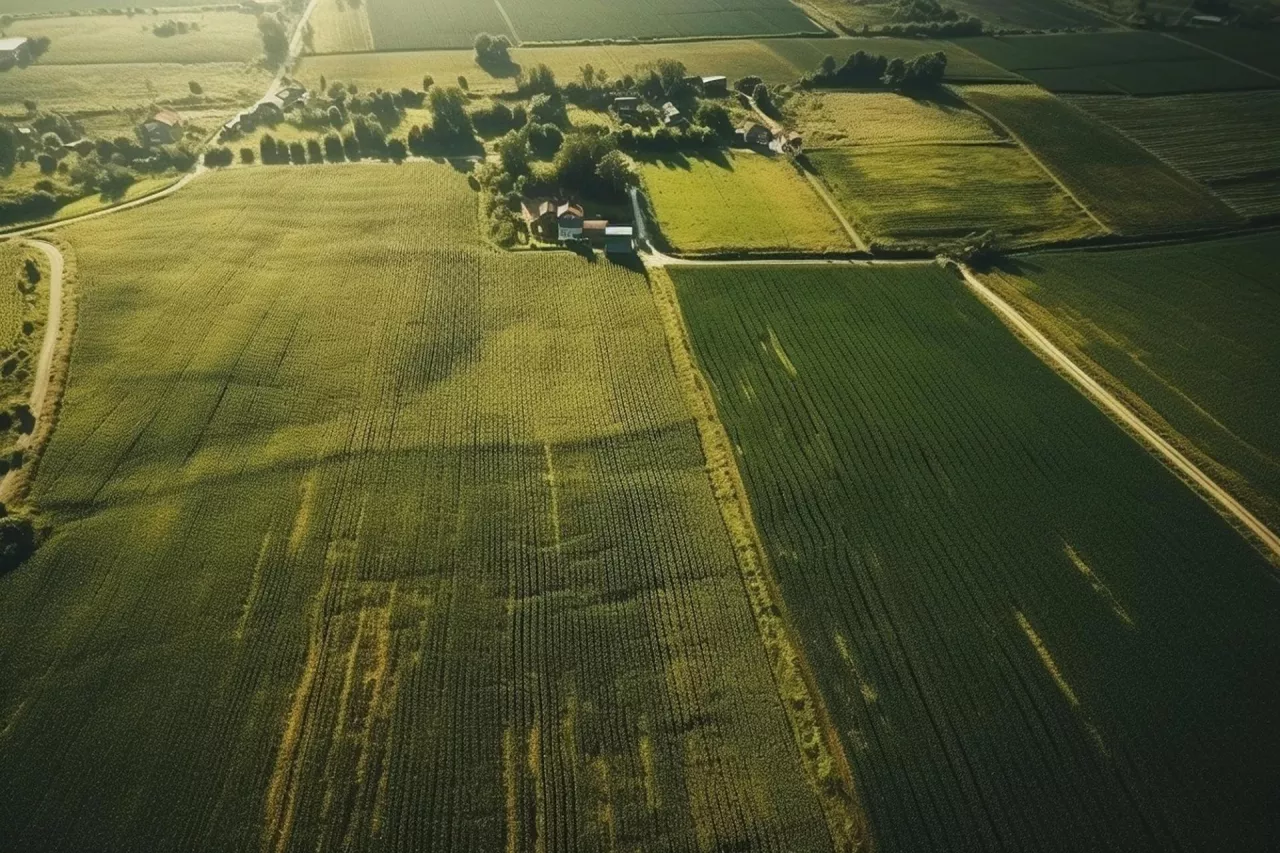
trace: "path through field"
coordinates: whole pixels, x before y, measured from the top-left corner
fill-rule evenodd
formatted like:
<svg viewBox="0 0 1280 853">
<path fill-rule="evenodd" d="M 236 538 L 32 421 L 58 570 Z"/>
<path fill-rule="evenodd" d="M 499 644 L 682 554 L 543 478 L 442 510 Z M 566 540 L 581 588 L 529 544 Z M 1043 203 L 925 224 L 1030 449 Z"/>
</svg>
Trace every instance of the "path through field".
<svg viewBox="0 0 1280 853">
<path fill-rule="evenodd" d="M 1204 495 L 1252 535 L 1274 564 L 1280 567 L 1280 537 L 1265 525 L 1226 490 L 1148 425 L 1142 419 L 1066 355 L 1007 302 L 992 291 L 966 267 L 961 268 L 968 286 L 1026 341 L 1055 367 L 1061 370 L 1080 390 L 1122 424 Z"/>
</svg>

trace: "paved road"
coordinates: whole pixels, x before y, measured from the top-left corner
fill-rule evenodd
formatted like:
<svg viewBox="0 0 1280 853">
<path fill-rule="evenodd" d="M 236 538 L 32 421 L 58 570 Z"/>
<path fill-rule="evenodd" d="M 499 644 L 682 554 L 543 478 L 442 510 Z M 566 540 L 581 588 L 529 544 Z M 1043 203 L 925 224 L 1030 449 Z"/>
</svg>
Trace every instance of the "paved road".
<svg viewBox="0 0 1280 853">
<path fill-rule="evenodd" d="M 1280 566 L 1280 538 L 1222 487 L 1148 425 L 1133 411 L 1094 379 L 1051 342 L 1014 308 L 985 285 L 968 268 L 962 267 L 964 279 L 973 292 L 1016 330 L 1026 341 L 1065 373 L 1081 391 L 1127 427 L 1170 465 L 1198 487 L 1200 491 L 1252 533 L 1270 554 L 1273 562 Z"/>
</svg>

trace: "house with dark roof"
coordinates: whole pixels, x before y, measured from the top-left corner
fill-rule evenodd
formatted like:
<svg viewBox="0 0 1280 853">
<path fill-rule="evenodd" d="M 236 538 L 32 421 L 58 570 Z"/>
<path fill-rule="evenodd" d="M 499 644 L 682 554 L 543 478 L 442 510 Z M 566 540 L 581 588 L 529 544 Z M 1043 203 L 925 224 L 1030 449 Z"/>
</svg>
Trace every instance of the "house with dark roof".
<svg viewBox="0 0 1280 853">
<path fill-rule="evenodd" d="M 728 95 L 728 82 L 726 77 L 721 75 L 700 76 L 700 82 L 702 89 L 704 95 L 712 97 Z"/>
<path fill-rule="evenodd" d="M 662 105 L 661 110 L 663 117 L 663 124 L 668 127 L 682 127 L 687 125 L 688 121 L 677 107 L 671 102 L 667 102 Z"/>
<path fill-rule="evenodd" d="M 0 38 L 0 67 L 9 67 L 26 60 L 29 55 L 30 39 L 23 37 Z"/>
<path fill-rule="evenodd" d="M 742 147 L 768 148 L 773 140 L 773 133 L 761 123 L 751 123 L 737 128 L 735 132 L 735 141 Z"/>
<path fill-rule="evenodd" d="M 584 213 L 581 205 L 571 202 L 564 202 L 557 206 L 556 211 L 557 233 L 558 240 L 562 242 L 580 237 L 583 231 Z"/>
<path fill-rule="evenodd" d="M 617 255 L 630 255 L 635 253 L 634 229 L 633 225 L 611 225 L 606 228 L 605 235 L 605 245 L 604 250 L 606 254 Z"/>
</svg>

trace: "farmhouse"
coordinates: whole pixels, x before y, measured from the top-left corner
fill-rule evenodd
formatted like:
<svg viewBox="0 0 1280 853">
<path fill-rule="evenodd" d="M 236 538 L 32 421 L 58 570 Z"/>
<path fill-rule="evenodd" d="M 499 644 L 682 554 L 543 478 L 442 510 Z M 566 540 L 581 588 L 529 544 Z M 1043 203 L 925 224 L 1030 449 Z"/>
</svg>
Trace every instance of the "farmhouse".
<svg viewBox="0 0 1280 853">
<path fill-rule="evenodd" d="M 145 145 L 161 145 L 170 144 L 177 141 L 181 138 L 181 118 L 179 114 L 170 110 L 164 110 L 157 113 L 139 128 L 139 134 Z"/>
<path fill-rule="evenodd" d="M 704 95 L 710 96 L 723 96 L 728 94 L 728 82 L 726 76 L 716 75 L 711 76 L 702 76 L 700 80 Z"/>
<path fill-rule="evenodd" d="M 688 122 L 679 109 L 671 102 L 666 102 L 661 107 L 664 125 L 668 127 L 679 127 L 687 125 Z"/>
<path fill-rule="evenodd" d="M 605 228 L 605 254 L 634 254 L 635 249 L 634 242 L 634 228 L 630 225 L 616 225 Z"/>
<path fill-rule="evenodd" d="M 593 246 L 605 246 L 606 234 L 609 224 L 607 220 L 597 219 L 584 220 L 582 230 L 581 236 L 589 240 Z"/>
<path fill-rule="evenodd" d="M 616 113 L 621 117 L 634 117 L 640 103 L 639 97 L 624 96 L 614 97 L 612 106 Z"/>
<path fill-rule="evenodd" d="M 735 138 L 739 145 L 746 147 L 768 148 L 773 140 L 773 133 L 761 123 L 752 123 L 739 127 L 735 132 Z"/>
<path fill-rule="evenodd" d="M 282 99 L 275 95 L 266 97 L 254 107 L 251 114 L 254 119 L 261 122 L 270 124 L 278 122 L 283 119 L 284 108 Z"/>
<path fill-rule="evenodd" d="M 296 85 L 289 85 L 277 90 L 272 97 L 274 102 L 278 103 L 282 111 L 286 111 L 300 103 L 305 103 L 307 94 L 306 88 Z"/>
<path fill-rule="evenodd" d="M 23 37 L 11 37 L 0 39 L 0 66 L 9 66 L 25 60 L 28 55 L 30 39 Z"/>
<path fill-rule="evenodd" d="M 580 205 L 570 202 L 566 202 L 557 206 L 556 211 L 557 235 L 561 242 L 581 236 L 583 231 L 584 218 L 583 209 Z"/>
</svg>

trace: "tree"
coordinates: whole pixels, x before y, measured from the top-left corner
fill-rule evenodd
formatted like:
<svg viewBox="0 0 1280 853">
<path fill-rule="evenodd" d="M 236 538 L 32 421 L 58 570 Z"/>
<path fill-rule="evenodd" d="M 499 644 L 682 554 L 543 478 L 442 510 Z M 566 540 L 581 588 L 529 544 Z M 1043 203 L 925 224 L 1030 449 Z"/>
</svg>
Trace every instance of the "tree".
<svg viewBox="0 0 1280 853">
<path fill-rule="evenodd" d="M 188 85 L 192 95 L 199 96 L 203 94 L 203 89 L 200 83 L 196 81 L 190 81 Z"/>
<path fill-rule="evenodd" d="M 772 94 L 766 84 L 761 83 L 756 85 L 752 93 L 752 98 L 758 108 L 767 115 L 772 115 L 776 113 L 776 108 L 773 101 Z"/>
<path fill-rule="evenodd" d="M 50 153 L 42 152 L 36 158 L 40 172 L 44 175 L 51 175 L 56 171 L 57 165 L 57 161 Z"/>
<path fill-rule="evenodd" d="M 512 64 L 509 52 L 510 43 L 506 36 L 491 36 L 486 33 L 481 33 L 475 37 L 474 45 L 476 62 L 479 66 L 490 71 L 501 71 L 509 69 Z"/>
<path fill-rule="evenodd" d="M 359 144 L 353 133 L 349 132 L 342 137 L 342 145 L 345 158 L 349 161 L 355 162 L 361 160 L 361 153 Z"/>
<path fill-rule="evenodd" d="M 394 162 L 399 163 L 406 159 L 408 153 L 404 142 L 397 138 L 393 138 L 387 142 L 387 153 L 389 158 Z"/>
<path fill-rule="evenodd" d="M 289 50 L 289 40 L 284 24 L 277 15 L 264 14 L 258 17 L 258 28 L 262 39 L 265 59 L 268 66 L 274 68 L 280 67 L 287 61 Z"/>
<path fill-rule="evenodd" d="M 559 93 L 554 71 L 544 63 L 540 63 L 528 72 L 523 83 L 519 88 L 521 94 L 527 95 L 542 94 L 549 95 Z"/>
<path fill-rule="evenodd" d="M 338 106 L 334 105 L 329 107 L 327 114 L 328 122 L 335 128 L 341 128 L 345 123 L 345 119 L 342 111 Z"/>
<path fill-rule="evenodd" d="M 248 147 L 240 148 L 240 158 L 242 163 L 249 166 L 255 162 L 255 153 L 253 149 Z"/>
<path fill-rule="evenodd" d="M 713 102 L 703 102 L 696 112 L 695 117 L 696 123 L 707 128 L 721 138 L 728 138 L 734 135 L 734 126 L 728 110 L 721 104 Z"/>
<path fill-rule="evenodd" d="M 24 262 L 24 274 L 29 285 L 33 287 L 41 281 L 42 277 L 39 266 L 33 259 L 28 258 Z"/>
<path fill-rule="evenodd" d="M 826 55 L 823 59 L 820 65 L 820 70 L 822 74 L 829 76 L 833 75 L 836 72 L 838 65 L 837 61 L 833 55 Z"/>
<path fill-rule="evenodd" d="M 422 82 L 422 88 L 423 92 L 428 92 L 434 84 L 434 78 L 430 75 L 424 75 Z"/>
<path fill-rule="evenodd" d="M 0 573 L 8 572 L 18 567 L 34 552 L 36 546 L 34 526 L 28 517 L 7 515 L 0 519 Z"/>
<path fill-rule="evenodd" d="M 555 155 L 563 143 L 564 135 L 560 128 L 553 124 L 531 124 L 528 130 L 528 141 L 532 153 L 540 159 L 548 159 Z"/>
<path fill-rule="evenodd" d="M 887 64 L 886 69 L 881 80 L 891 88 L 896 88 L 906 79 L 906 64 L 902 58 L 893 58 Z"/>
<path fill-rule="evenodd" d="M 458 87 L 461 91 L 465 92 L 469 90 L 469 84 L 466 77 L 463 75 L 458 75 L 457 80 Z"/>
<path fill-rule="evenodd" d="M 453 87 L 447 88 L 433 88 L 429 95 L 429 108 L 432 114 L 432 128 L 437 135 L 443 138 L 463 138 L 470 139 L 474 137 L 474 128 L 465 107 L 467 99 L 460 89 Z"/>
<path fill-rule="evenodd" d="M 260 141 L 260 159 L 263 164 L 275 164 L 277 161 L 277 147 L 275 139 L 269 134 L 264 134 Z"/>
<path fill-rule="evenodd" d="M 531 153 L 529 142 L 529 133 L 527 129 L 511 131 L 495 142 L 494 147 L 503 169 L 508 175 L 517 176 L 529 173 L 529 164 Z"/>
<path fill-rule="evenodd" d="M 299 141 L 294 141 L 289 144 L 288 150 L 289 152 L 289 160 L 295 165 L 304 165 L 307 161 L 305 145 Z"/>
<path fill-rule="evenodd" d="M 320 142 L 315 139 L 309 139 L 306 144 L 307 148 L 307 161 L 313 164 L 318 164 L 323 162 L 324 158 L 323 150 Z"/>
<path fill-rule="evenodd" d="M 631 158 L 621 151 L 615 149 L 605 154 L 600 160 L 596 168 L 596 175 L 604 187 L 616 194 L 620 195 L 626 191 L 628 187 L 636 185 L 639 179 L 635 165 Z"/>
<path fill-rule="evenodd" d="M 18 144 L 16 131 L 9 125 L 0 125 L 0 176 L 7 176 L 12 173 L 17 157 Z"/>
<path fill-rule="evenodd" d="M 342 162 L 345 158 L 342 141 L 338 135 L 332 133 L 325 136 L 324 143 L 325 159 L 330 162 Z"/>
</svg>

